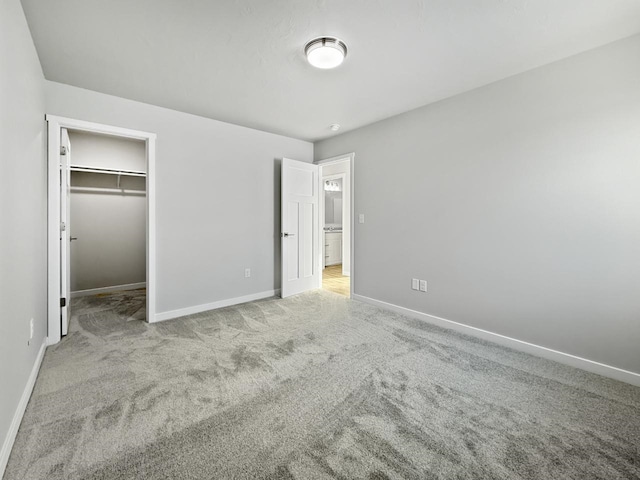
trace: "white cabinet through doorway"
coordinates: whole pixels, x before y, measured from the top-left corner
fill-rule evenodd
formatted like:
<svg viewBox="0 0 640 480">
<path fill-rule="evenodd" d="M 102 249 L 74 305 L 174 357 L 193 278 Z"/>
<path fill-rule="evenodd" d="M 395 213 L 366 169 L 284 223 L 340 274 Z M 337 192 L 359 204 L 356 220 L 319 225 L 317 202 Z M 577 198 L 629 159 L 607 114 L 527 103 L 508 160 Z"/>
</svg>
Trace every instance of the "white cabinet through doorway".
<svg viewBox="0 0 640 480">
<path fill-rule="evenodd" d="M 325 266 L 340 264 L 342 263 L 342 232 L 325 232 L 324 236 L 325 238 Z"/>
</svg>

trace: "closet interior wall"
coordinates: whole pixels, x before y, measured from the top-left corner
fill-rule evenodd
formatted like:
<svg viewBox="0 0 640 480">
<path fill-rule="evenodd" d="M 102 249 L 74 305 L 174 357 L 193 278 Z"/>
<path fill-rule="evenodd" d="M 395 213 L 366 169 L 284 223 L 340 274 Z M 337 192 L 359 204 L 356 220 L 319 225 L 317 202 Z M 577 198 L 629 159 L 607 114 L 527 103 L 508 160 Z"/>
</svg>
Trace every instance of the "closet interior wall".
<svg viewBox="0 0 640 480">
<path fill-rule="evenodd" d="M 69 131 L 70 143 L 71 184 L 70 201 L 71 206 L 70 221 L 71 236 L 78 239 L 71 242 L 71 286 L 72 296 L 79 296 L 95 289 L 110 289 L 114 287 L 137 288 L 144 286 L 146 279 L 146 178 L 144 174 L 146 167 L 145 143 L 141 141 L 103 135 Z M 135 174 L 116 174 L 120 172 L 142 172 Z"/>
</svg>

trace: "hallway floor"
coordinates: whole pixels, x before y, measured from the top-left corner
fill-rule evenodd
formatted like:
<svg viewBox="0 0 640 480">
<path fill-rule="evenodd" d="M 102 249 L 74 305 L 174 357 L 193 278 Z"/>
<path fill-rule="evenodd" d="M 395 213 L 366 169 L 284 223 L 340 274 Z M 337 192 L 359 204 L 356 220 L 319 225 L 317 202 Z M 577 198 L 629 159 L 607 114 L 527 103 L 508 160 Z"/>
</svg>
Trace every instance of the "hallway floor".
<svg viewBox="0 0 640 480">
<path fill-rule="evenodd" d="M 349 297 L 350 295 L 350 277 L 342 275 L 342 264 L 326 266 L 323 272 L 322 288 L 335 293 Z"/>
</svg>

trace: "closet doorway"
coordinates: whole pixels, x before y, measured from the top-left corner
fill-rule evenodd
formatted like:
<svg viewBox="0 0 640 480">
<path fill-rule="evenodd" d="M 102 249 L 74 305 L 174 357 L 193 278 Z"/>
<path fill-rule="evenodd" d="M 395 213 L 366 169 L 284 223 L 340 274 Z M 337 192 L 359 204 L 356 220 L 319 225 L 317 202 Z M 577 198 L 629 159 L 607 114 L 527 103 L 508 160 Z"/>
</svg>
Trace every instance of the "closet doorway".
<svg viewBox="0 0 640 480">
<path fill-rule="evenodd" d="M 69 183 L 67 228 L 69 232 L 69 310 L 67 316 L 69 321 L 74 307 L 88 303 L 95 303 L 94 299 L 76 300 L 82 297 L 96 297 L 106 300 L 109 295 L 117 295 L 118 300 L 126 309 L 120 308 L 128 320 L 145 320 L 146 270 L 145 212 L 146 208 L 146 168 L 145 143 L 139 140 L 68 130 L 68 173 Z M 62 335 L 66 334 L 67 325 L 63 320 Z M 61 134 L 65 138 L 65 128 Z"/>
<path fill-rule="evenodd" d="M 154 206 L 152 174 L 155 135 L 48 116 L 49 128 L 49 268 L 49 343 L 55 343 L 67 334 L 74 307 L 80 312 L 101 310 L 100 305 L 115 306 L 124 320 L 154 321 L 154 250 L 155 227 L 152 213 Z M 58 148 L 53 144 L 58 139 Z"/>
</svg>

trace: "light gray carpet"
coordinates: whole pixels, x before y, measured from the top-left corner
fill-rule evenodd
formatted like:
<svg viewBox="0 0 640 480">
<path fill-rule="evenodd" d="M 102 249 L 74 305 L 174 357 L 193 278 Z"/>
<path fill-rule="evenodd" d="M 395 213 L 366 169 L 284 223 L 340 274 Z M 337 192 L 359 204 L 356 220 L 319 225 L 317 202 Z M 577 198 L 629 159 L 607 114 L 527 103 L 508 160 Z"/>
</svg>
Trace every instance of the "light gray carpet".
<svg viewBox="0 0 640 480">
<path fill-rule="evenodd" d="M 69 337 L 48 350 L 5 474 L 5 479 L 224 479 L 228 478 L 305 479 L 640 479 L 640 389 L 434 327 L 323 291 L 317 291 L 286 299 L 268 299 L 152 325 L 143 324 L 144 292 L 82 298 L 74 304 L 75 313 Z"/>
</svg>

